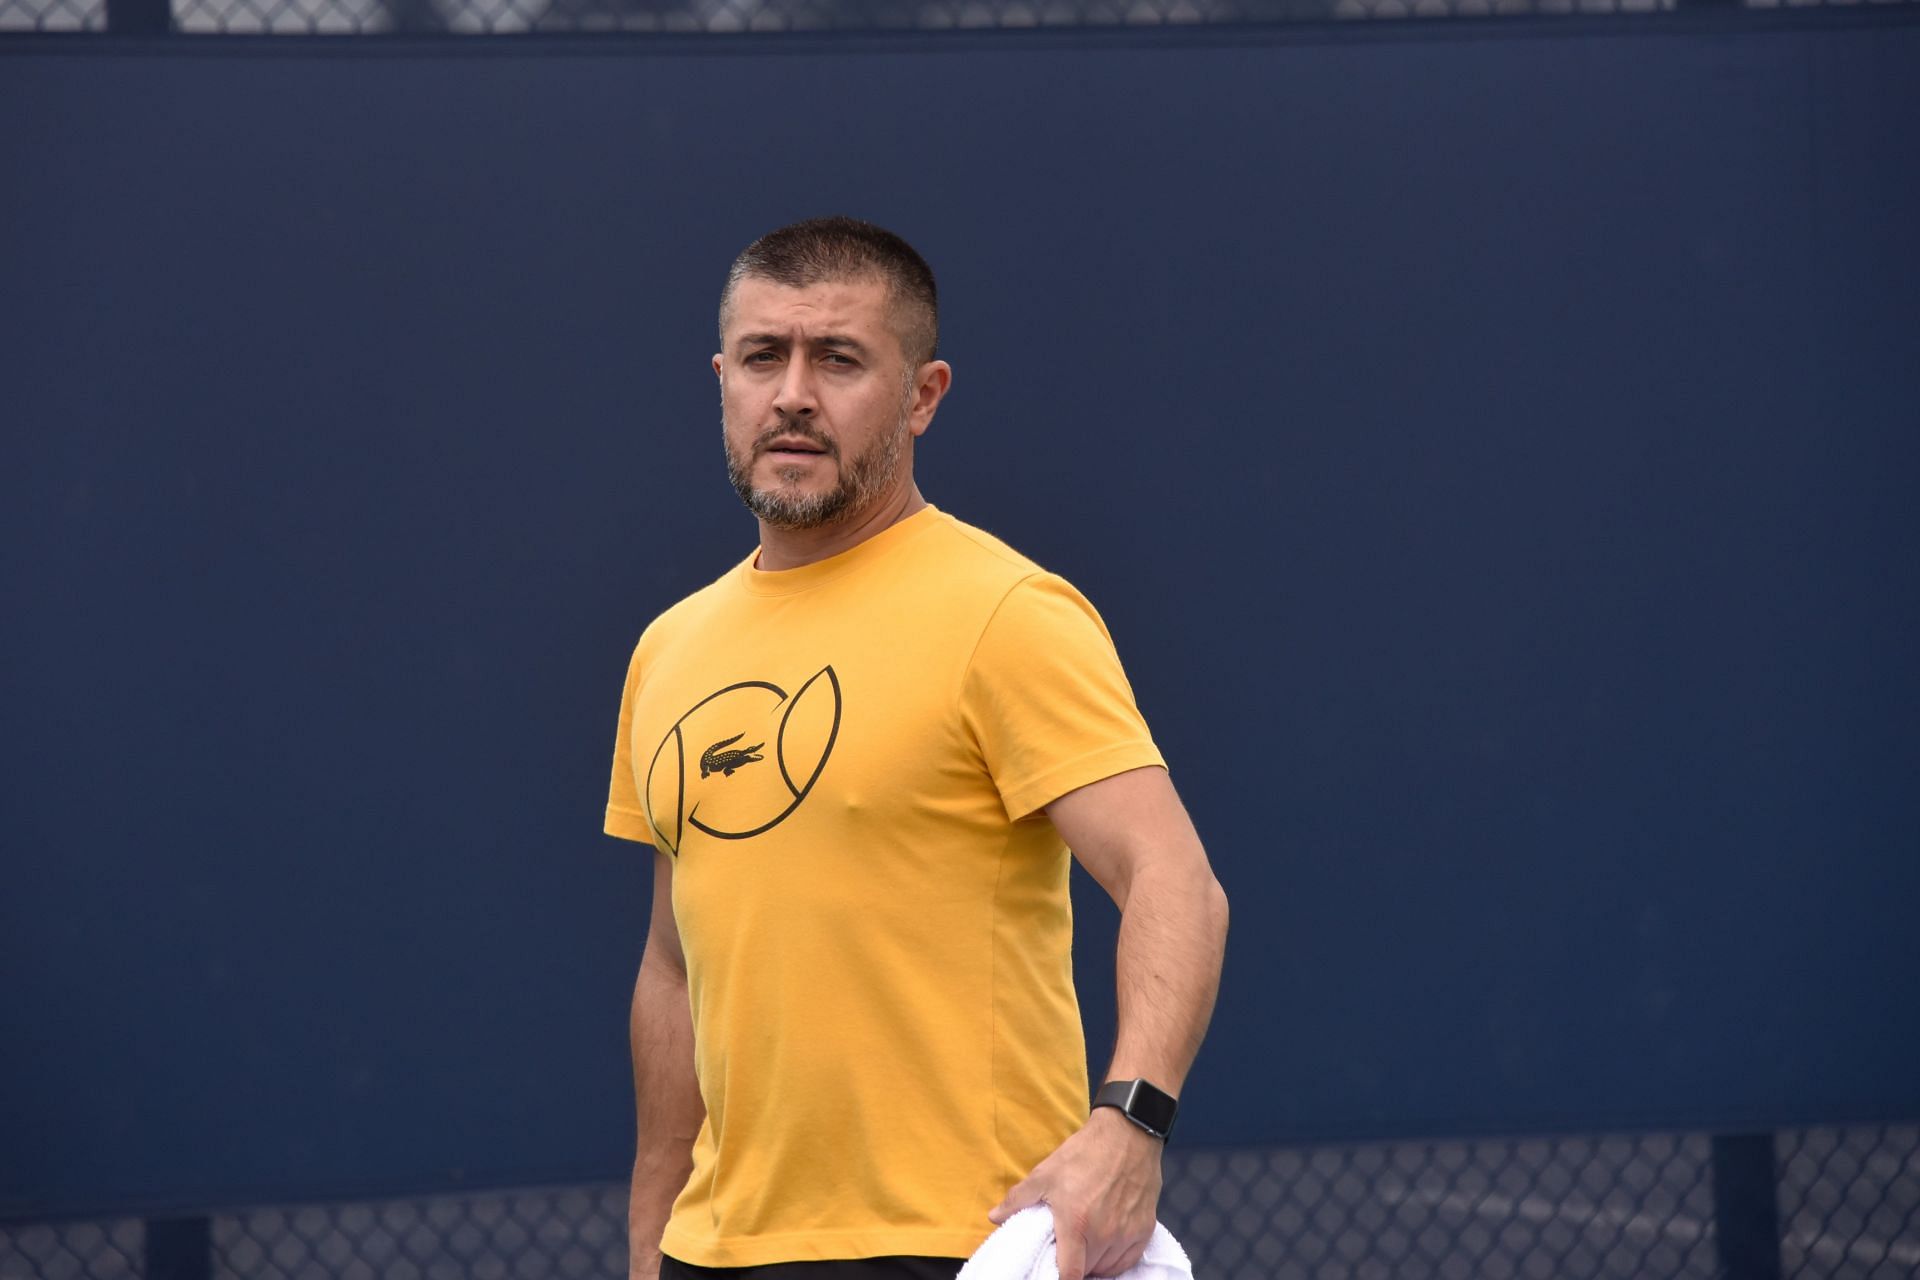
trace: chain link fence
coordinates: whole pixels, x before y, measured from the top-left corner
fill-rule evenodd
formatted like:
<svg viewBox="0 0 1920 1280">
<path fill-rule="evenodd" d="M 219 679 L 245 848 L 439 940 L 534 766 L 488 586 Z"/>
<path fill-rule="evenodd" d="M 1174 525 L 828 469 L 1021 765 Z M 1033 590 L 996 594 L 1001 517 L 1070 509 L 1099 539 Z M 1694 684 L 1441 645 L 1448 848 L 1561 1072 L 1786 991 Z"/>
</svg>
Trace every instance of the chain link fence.
<svg viewBox="0 0 1920 1280">
<path fill-rule="evenodd" d="M 1324 1280 L 1335 1276 L 1355 1280 L 1474 1280 L 1693 1277 L 1709 1280 L 1715 1273 L 1708 1138 L 1652 1137 L 1379 1146 L 1190 1155 L 1170 1180 L 1162 1216 L 1194 1253 L 1197 1275 L 1238 1280 Z"/>
<path fill-rule="evenodd" d="M 1816 1129 L 1781 1134 L 1775 1152 L 1780 1174 L 1781 1249 L 1785 1275 L 1813 1280 L 1908 1280 L 1920 1275 L 1920 1128 L 1886 1130 Z"/>
<path fill-rule="evenodd" d="M 922 31 L 1130 26 L 1577 12 L 1649 12 L 1673 8 L 1679 0 L 1238 0 L 919 0 L 884 2 L 849 0 L 597 0 L 175 0 L 178 29 L 191 33 L 388 32 L 398 30 L 443 30 L 461 34 L 571 33 L 605 31 L 649 33 L 744 33 Z"/>
<path fill-rule="evenodd" d="M 106 0 L 0 0 L 0 36 L 10 33 L 41 32 L 86 32 L 103 33 L 108 29 Z"/>
<path fill-rule="evenodd" d="M 259 1210 L 214 1218 L 212 1234 L 213 1276 L 271 1280 L 403 1278 L 407 1280 L 505 1280 L 509 1277 L 617 1278 L 626 1276 L 625 1189 L 618 1185 L 423 1200 Z"/>
<path fill-rule="evenodd" d="M 930 31 L 1347 21 L 1520 16 L 1649 14 L 1707 5 L 1758 10 L 1817 8 L 1843 9 L 1920 4 L 1920 0 L 0 0 L 0 32 L 104 32 L 123 27 L 141 34 L 169 31 L 188 35 L 579 34 L 606 32 L 685 34 Z"/>
<path fill-rule="evenodd" d="M 1716 1141 L 1704 1135 L 1656 1135 L 1242 1150 L 1169 1150 L 1160 1216 L 1187 1247 L 1200 1280 L 1724 1280 L 1909 1280 L 1920 1273 L 1920 1127 L 1796 1130 L 1760 1140 L 1773 1201 L 1758 1216 L 1768 1232 L 1769 1255 L 1733 1265 L 1721 1231 L 1730 1218 Z M 614 1280 L 625 1275 L 624 1186 L 597 1186 L 253 1210 L 213 1215 L 201 1228 L 202 1273 L 220 1280 Z M 141 1280 L 180 1265 L 152 1266 L 147 1227 L 136 1219 L 0 1227 L 0 1280 Z"/>
<path fill-rule="evenodd" d="M 10 1280 L 143 1280 L 145 1231 L 139 1219 L 118 1219 L 109 1221 L 0 1226 L 0 1277 Z"/>
</svg>

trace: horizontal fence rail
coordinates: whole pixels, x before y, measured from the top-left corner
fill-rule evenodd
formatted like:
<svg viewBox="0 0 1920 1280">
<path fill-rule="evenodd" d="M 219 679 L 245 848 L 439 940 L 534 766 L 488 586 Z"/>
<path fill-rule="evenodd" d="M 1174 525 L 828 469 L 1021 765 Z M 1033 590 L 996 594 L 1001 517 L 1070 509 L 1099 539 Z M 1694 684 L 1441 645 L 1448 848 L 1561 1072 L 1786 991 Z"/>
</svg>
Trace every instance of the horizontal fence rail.
<svg viewBox="0 0 1920 1280">
<path fill-rule="evenodd" d="M 1190 1151 L 1169 1149 L 1161 1215 L 1207 1280 L 1511 1280 L 1905 1280 L 1920 1273 L 1920 1126 L 1810 1129 L 1758 1135 L 1646 1135 Z M 0 1280 L 403 1280 L 618 1277 L 625 1275 L 625 1187 L 604 1185 L 372 1202 L 262 1208 L 144 1222 L 137 1219 L 0 1226 Z"/>
</svg>

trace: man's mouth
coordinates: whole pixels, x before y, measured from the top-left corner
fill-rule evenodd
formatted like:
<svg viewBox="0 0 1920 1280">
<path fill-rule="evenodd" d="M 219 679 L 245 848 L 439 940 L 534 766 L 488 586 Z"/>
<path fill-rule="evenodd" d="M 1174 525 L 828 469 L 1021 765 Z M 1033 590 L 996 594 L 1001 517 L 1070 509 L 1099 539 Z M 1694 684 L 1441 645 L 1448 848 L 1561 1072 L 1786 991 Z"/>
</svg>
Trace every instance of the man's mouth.
<svg viewBox="0 0 1920 1280">
<path fill-rule="evenodd" d="M 830 450 L 823 443 L 802 437 L 782 436 L 766 443 L 761 451 L 765 454 L 781 457 L 808 457 L 826 455 Z"/>
</svg>

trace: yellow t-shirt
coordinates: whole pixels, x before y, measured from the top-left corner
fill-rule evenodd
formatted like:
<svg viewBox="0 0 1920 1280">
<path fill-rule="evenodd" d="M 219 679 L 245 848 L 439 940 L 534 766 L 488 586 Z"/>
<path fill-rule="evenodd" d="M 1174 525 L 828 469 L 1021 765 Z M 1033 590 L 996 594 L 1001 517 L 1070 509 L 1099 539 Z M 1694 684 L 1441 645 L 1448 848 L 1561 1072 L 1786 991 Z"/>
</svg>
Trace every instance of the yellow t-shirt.
<svg viewBox="0 0 1920 1280">
<path fill-rule="evenodd" d="M 1069 854 L 1042 807 L 1070 790 L 1129 769 L 1161 763 L 1100 617 L 1073 588 L 989 536 L 929 507 L 838 556 L 797 569 L 764 573 L 747 561 L 661 615 L 639 640 L 625 685 L 604 829 L 673 855 L 673 906 L 687 964 L 697 1074 L 707 1113 L 662 1243 L 665 1253 L 695 1265 L 726 1266 L 899 1254 L 965 1257 L 988 1235 L 987 1209 L 1086 1119 L 1088 1069 L 1070 962 Z"/>
</svg>

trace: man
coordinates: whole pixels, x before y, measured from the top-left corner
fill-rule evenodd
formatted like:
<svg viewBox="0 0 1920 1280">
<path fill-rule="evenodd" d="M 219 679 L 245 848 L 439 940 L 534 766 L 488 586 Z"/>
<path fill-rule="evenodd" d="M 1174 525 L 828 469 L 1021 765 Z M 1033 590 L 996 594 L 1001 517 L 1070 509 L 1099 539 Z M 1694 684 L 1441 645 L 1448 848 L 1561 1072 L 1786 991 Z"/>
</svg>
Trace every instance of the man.
<svg viewBox="0 0 1920 1280">
<path fill-rule="evenodd" d="M 654 621 L 635 648 L 622 700 L 605 830 L 656 846 L 653 913 L 631 1009 L 639 1139 L 629 1209 L 633 1277 L 751 1274 L 755 1280 L 922 1280 L 950 1276 L 999 1221 L 1038 1201 L 1052 1208 L 1063 1280 L 1118 1274 L 1137 1261 L 1154 1227 L 1164 1134 L 1213 1005 L 1227 924 L 1226 900 L 1140 716 L 1103 623 L 1075 590 L 992 538 L 929 506 L 914 483 L 913 452 L 952 381 L 938 350 L 933 273 L 905 241 L 872 225 L 838 217 L 801 223 L 756 240 L 734 264 L 721 299 L 719 377 L 728 475 L 760 525 L 755 554 Z M 1085 1048 L 1071 978 L 1068 847 L 1120 906 L 1117 1042 L 1098 1105 L 1088 1114 Z"/>
</svg>

